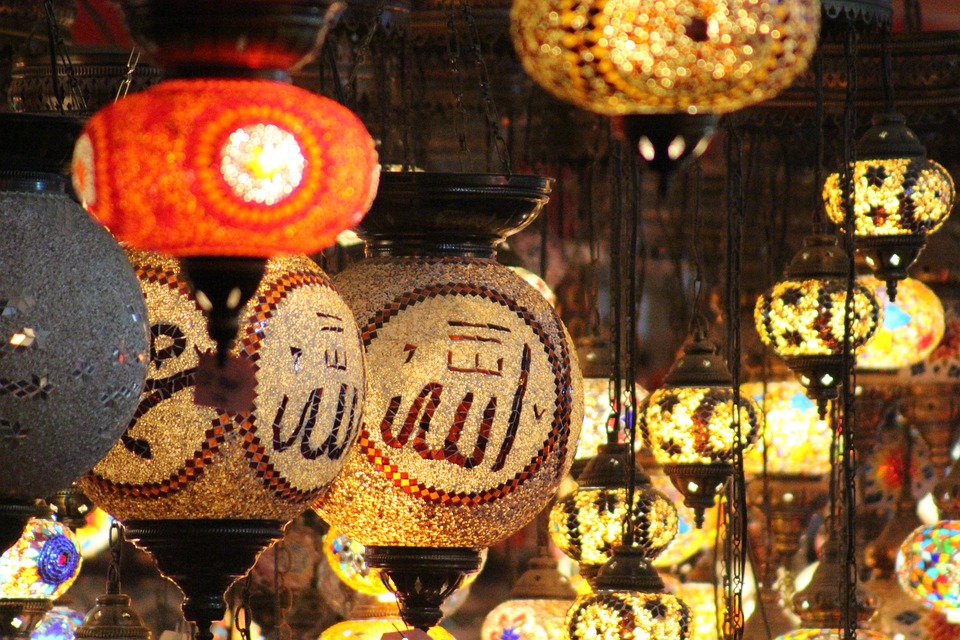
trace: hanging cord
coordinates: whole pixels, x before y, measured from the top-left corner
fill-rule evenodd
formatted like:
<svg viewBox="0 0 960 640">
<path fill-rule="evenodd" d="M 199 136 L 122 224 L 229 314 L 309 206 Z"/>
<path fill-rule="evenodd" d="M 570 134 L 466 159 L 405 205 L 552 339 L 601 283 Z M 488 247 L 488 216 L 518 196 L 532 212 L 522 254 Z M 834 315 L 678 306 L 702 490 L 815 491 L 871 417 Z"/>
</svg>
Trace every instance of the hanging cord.
<svg viewBox="0 0 960 640">
<path fill-rule="evenodd" d="M 447 55 L 450 69 L 456 79 L 456 85 L 453 91 L 456 107 L 456 127 L 459 145 L 458 152 L 458 158 L 461 172 L 465 170 L 464 159 L 471 160 L 470 150 L 467 145 L 466 126 L 467 116 L 464 101 L 464 80 L 460 53 L 461 49 L 460 36 L 456 24 L 456 17 L 454 4 L 455 0 L 444 0 L 447 17 L 447 29 L 448 33 L 447 46 Z"/>
<path fill-rule="evenodd" d="M 734 410 L 732 414 L 735 437 L 733 451 L 733 473 L 728 483 L 728 521 L 727 544 L 728 573 L 726 583 L 727 605 L 724 624 L 725 638 L 739 640 L 743 637 L 743 610 L 742 605 L 743 579 L 746 561 L 747 513 L 742 445 L 743 441 L 740 406 L 741 354 L 740 307 L 742 259 L 742 232 L 745 210 L 742 169 L 743 163 L 742 133 L 736 116 L 731 114 L 728 118 L 727 156 L 728 176 L 727 285 L 727 350 L 729 367 L 731 372 Z"/>
<path fill-rule="evenodd" d="M 110 553 L 110 562 L 107 572 L 107 594 L 116 595 L 121 593 L 121 581 L 120 576 L 122 549 L 125 536 L 123 526 L 118 520 L 112 520 L 110 527 L 108 537 Z"/>
<path fill-rule="evenodd" d="M 613 363 L 609 388 L 609 401 L 612 411 L 607 423 L 607 434 L 608 444 L 618 443 L 623 416 L 622 369 L 623 322 L 622 315 L 622 267 L 621 252 L 623 204 L 622 200 L 623 186 L 623 168 L 622 145 L 617 141 L 612 143 L 611 152 L 611 171 L 612 187 L 611 194 L 613 208 L 610 227 L 610 294 L 612 334 L 611 346 Z"/>
<path fill-rule="evenodd" d="M 896 110 L 895 101 L 894 86 L 892 80 L 892 56 L 889 43 L 891 26 L 889 24 L 881 27 L 880 41 L 882 82 L 886 113 L 893 114 Z"/>
<path fill-rule="evenodd" d="M 627 513 L 623 542 L 628 548 L 635 544 L 634 509 L 634 500 L 636 492 L 636 433 L 638 409 L 636 390 L 637 344 L 636 335 L 638 299 L 638 290 L 637 255 L 639 251 L 639 233 L 641 200 L 640 195 L 641 183 L 637 155 L 630 153 L 628 164 L 629 176 L 631 183 L 631 195 L 627 218 L 629 243 L 626 255 L 626 267 L 628 275 L 627 300 L 624 319 L 626 347 L 626 366 L 625 379 L 629 400 L 629 412 L 625 415 L 626 423 L 628 448 L 628 477 L 626 499 Z"/>
<path fill-rule="evenodd" d="M 403 148 L 403 169 L 407 171 L 412 170 L 416 165 L 411 139 L 413 109 L 411 108 L 413 104 L 410 85 L 408 77 L 408 66 L 413 54 L 409 35 L 403 30 L 400 54 L 400 72 L 399 76 L 401 104 L 403 105 L 401 127 L 401 137 Z"/>
<path fill-rule="evenodd" d="M 855 640 L 857 634 L 856 601 L 856 490 L 854 437 L 856 429 L 855 396 L 855 356 L 852 345 L 855 281 L 855 224 L 853 168 L 857 158 L 854 140 L 857 125 L 856 112 L 858 34 L 854 23 L 848 17 L 844 48 L 847 76 L 847 90 L 845 98 L 843 144 L 843 182 L 845 210 L 844 239 L 848 267 L 844 317 L 842 407 L 842 476 L 843 480 L 844 532 L 841 547 L 845 570 L 843 578 L 843 608 L 844 640 Z"/>
<path fill-rule="evenodd" d="M 481 40 L 477 24 L 468 0 L 459 0 L 467 27 L 468 33 L 470 50 L 479 73 L 480 88 L 489 135 L 495 142 L 497 152 L 504 172 L 509 175 L 511 171 L 510 160 L 503 134 L 498 111 L 492 91 L 487 67 L 482 53 Z"/>
<path fill-rule="evenodd" d="M 584 292 L 585 296 L 584 305 L 587 310 L 586 318 L 586 333 L 595 337 L 599 337 L 601 323 L 599 293 L 600 269 L 600 251 L 599 240 L 596 227 L 596 218 L 593 204 L 594 200 L 594 180 L 596 168 L 596 163 L 592 162 L 585 168 L 585 174 L 582 184 L 581 210 L 585 213 L 587 224 L 589 259 L 588 269 L 589 273 L 588 282 Z"/>
<path fill-rule="evenodd" d="M 906 33 L 917 33 L 923 31 L 922 22 L 921 5 L 919 0 L 904 0 L 904 20 Z"/>
<path fill-rule="evenodd" d="M 821 234 L 825 232 L 825 220 L 823 199 L 818 192 L 823 189 L 824 177 L 825 135 L 824 90 L 823 86 L 824 62 L 822 50 L 818 47 L 814 57 L 815 81 L 815 119 L 817 124 L 816 161 L 814 185 L 818 195 L 814 209 L 813 234 Z"/>
<path fill-rule="evenodd" d="M 131 51 L 128 57 L 127 66 L 125 73 L 118 87 L 115 97 L 114 102 L 126 97 L 132 84 L 134 74 L 140 59 L 140 51 L 138 47 L 134 46 Z"/>
<path fill-rule="evenodd" d="M 368 28 L 360 45 L 357 50 L 352 69 L 347 81 L 347 86 L 350 91 L 349 108 L 356 110 L 358 99 L 358 94 L 357 79 L 361 68 L 365 60 L 373 40 L 378 30 L 385 10 L 386 0 L 378 0 L 375 15 Z"/>
<path fill-rule="evenodd" d="M 695 276 L 693 284 L 693 303 L 690 324 L 690 332 L 699 340 L 705 339 L 707 332 L 707 324 L 702 311 L 704 282 L 704 270 L 702 250 L 702 226 L 703 222 L 702 205 L 704 181 L 703 176 L 703 167 L 701 162 L 698 158 L 695 167 L 695 202 L 693 216 L 693 235 L 692 250 L 695 266 Z"/>
<path fill-rule="evenodd" d="M 57 110 L 62 114 L 66 109 L 64 89 L 59 80 L 59 74 L 58 65 L 62 65 L 67 77 L 67 83 L 74 109 L 73 110 L 81 114 L 87 113 L 87 106 L 78 80 L 58 23 L 53 0 L 44 0 L 44 6 L 47 22 L 51 71 L 51 81 L 57 104 Z"/>
<path fill-rule="evenodd" d="M 319 60 L 321 83 L 323 85 L 324 70 L 327 65 L 330 70 L 333 98 L 339 103 L 345 106 L 350 106 L 350 102 L 346 93 L 344 84 L 341 78 L 337 61 L 336 47 L 333 38 L 327 38 L 324 43 Z"/>
</svg>

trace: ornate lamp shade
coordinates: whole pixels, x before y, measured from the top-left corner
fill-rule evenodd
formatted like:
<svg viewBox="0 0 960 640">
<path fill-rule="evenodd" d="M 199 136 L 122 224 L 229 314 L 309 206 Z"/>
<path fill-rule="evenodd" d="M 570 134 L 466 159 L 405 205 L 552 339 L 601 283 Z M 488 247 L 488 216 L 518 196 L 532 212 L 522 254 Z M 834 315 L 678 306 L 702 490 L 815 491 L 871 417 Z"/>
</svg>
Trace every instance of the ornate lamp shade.
<svg viewBox="0 0 960 640">
<path fill-rule="evenodd" d="M 78 541 L 70 529 L 55 521 L 44 519 L 32 519 L 15 545 L 0 555 L 0 600 L 31 599 L 55 600 L 67 591 L 79 574 L 82 560 Z"/>
<path fill-rule="evenodd" d="M 602 445 L 595 459 L 588 465 L 579 479 L 579 487 L 572 493 L 556 501 L 550 512 L 549 531 L 551 538 L 560 550 L 580 565 L 580 573 L 591 582 L 598 569 L 611 559 L 613 550 L 621 544 L 625 522 L 628 516 L 626 505 L 626 471 L 629 449 L 627 445 Z M 676 509 L 668 497 L 651 485 L 648 478 L 639 470 L 630 522 L 637 545 L 652 559 L 659 555 L 669 544 L 677 533 L 678 522 Z"/>
<path fill-rule="evenodd" d="M 375 204 L 359 229 L 367 244 L 367 259 L 345 269 L 335 280 L 360 324 L 371 381 L 364 410 L 366 424 L 344 469 L 317 506 L 324 519 L 366 546 L 367 563 L 389 573 L 398 562 L 419 593 L 428 573 L 435 577 L 438 597 L 479 565 L 478 549 L 503 540 L 532 519 L 548 503 L 571 463 L 582 416 L 581 377 L 568 335 L 552 307 L 529 285 L 494 259 L 494 244 L 527 224 L 546 201 L 550 182 L 537 177 L 386 172 Z M 413 621 L 413 609 L 404 609 L 404 620 L 416 627 L 436 625 L 440 612 L 438 603 L 429 605 L 432 618 Z"/>
<path fill-rule="evenodd" d="M 677 510 L 677 533 L 664 550 L 652 560 L 651 564 L 658 569 L 668 568 L 678 566 L 698 552 L 707 545 L 715 544 L 717 529 L 719 525 L 719 513 L 715 510 L 707 510 L 702 525 L 696 527 L 696 515 L 694 510 L 684 504 L 683 496 L 676 488 L 670 479 L 661 470 L 645 463 L 644 469 L 654 468 L 653 472 L 649 474 L 651 485 L 658 491 L 663 493 Z"/>
<path fill-rule="evenodd" d="M 544 279 L 534 272 L 521 266 L 513 265 L 508 265 L 511 270 L 539 292 L 550 305 L 555 307 L 557 303 L 557 298 L 555 293 Z"/>
<path fill-rule="evenodd" d="M 211 352 L 216 346 L 203 330 L 203 311 L 183 277 L 176 259 L 132 251 L 130 255 L 146 298 L 152 338 L 151 362 L 146 388 L 124 437 L 81 483 L 86 493 L 103 509 L 125 522 L 128 537 L 152 552 L 162 572 L 176 582 L 187 595 L 185 610 L 189 620 L 220 620 L 225 612 L 202 608 L 217 599 L 190 593 L 197 584 L 206 588 L 222 579 L 222 590 L 250 568 L 261 549 L 282 535 L 281 526 L 309 507 L 340 470 L 357 435 L 364 398 L 365 377 L 363 349 L 352 314 L 324 274 L 310 259 L 297 256 L 270 260 L 254 296 L 239 314 L 243 321 L 236 353 L 255 383 L 255 397 L 247 410 L 231 411 L 195 404 L 193 396 L 200 354 Z M 214 575 L 196 583 L 185 577 L 206 570 Z M 235 565 L 229 569 L 220 561 L 228 552 Z"/>
<path fill-rule="evenodd" d="M 926 157 L 926 150 L 917 137 L 905 124 L 904 118 L 894 113 L 874 117 L 873 127 L 866 132 L 858 144 L 857 161 L 853 167 L 855 232 L 860 249 L 867 254 L 868 260 L 891 290 L 890 298 L 895 299 L 897 282 L 907 277 L 907 270 L 919 255 L 926 241 L 926 235 L 939 229 L 951 211 L 955 195 L 953 179 L 942 166 Z M 823 196 L 828 216 L 838 224 L 843 224 L 846 209 L 841 175 L 835 172 L 828 177 L 823 188 Z"/>
<path fill-rule="evenodd" d="M 528 568 L 511 589 L 508 600 L 495 607 L 484 619 L 480 636 L 482 640 L 550 640 L 563 637 L 565 617 L 577 594 L 567 580 L 558 571 L 558 562 L 550 557 L 544 545 L 540 555 L 532 559 Z"/>
<path fill-rule="evenodd" d="M 832 629 L 812 628 L 804 628 L 791 631 L 778 637 L 776 640 L 842 640 L 845 634 L 843 629 L 837 628 Z M 880 632 L 868 629 L 857 629 L 857 637 L 869 640 L 892 640 L 890 636 Z"/>
<path fill-rule="evenodd" d="M 702 337 L 698 337 L 684 348 L 684 353 L 673 366 L 665 379 L 664 387 L 653 392 L 639 407 L 640 426 L 653 454 L 682 494 L 687 505 L 695 510 L 697 526 L 702 524 L 704 510 L 712 506 L 717 491 L 732 470 L 736 439 L 735 413 L 739 415 L 741 433 L 739 446 L 745 449 L 753 443 L 758 432 L 761 416 L 759 408 L 748 396 L 741 397 L 738 407 L 734 405 L 732 379 L 724 361 L 716 352 L 716 347 Z"/>
<path fill-rule="evenodd" d="M 549 92 L 584 109 L 608 115 L 712 112 L 721 113 L 740 109 L 776 95 L 802 73 L 815 48 L 820 21 L 820 7 L 817 1 L 793 0 L 773 4 L 750 0 L 730 4 L 703 2 L 656 2 L 652 0 L 602 0 L 567 3 L 556 0 L 514 0 L 511 11 L 511 29 L 514 45 L 527 73 Z"/>
<path fill-rule="evenodd" d="M 143 386 L 148 360 L 146 312 L 135 277 L 116 242 L 69 197 L 67 183 L 57 172 L 72 146 L 80 123 L 64 117 L 3 114 L 0 123 L 0 211 L 5 231 L 0 242 L 5 267 L 0 274 L 0 352 L 0 468 L 1 529 L 6 529 L 8 509 L 24 511 L 0 537 L 0 551 L 14 543 L 33 514 L 33 499 L 51 495 L 88 471 L 114 444 L 131 418 Z"/>
<path fill-rule="evenodd" d="M 797 381 L 787 380 L 764 383 L 758 382 L 742 384 L 742 393 L 754 399 L 764 410 L 764 424 L 761 438 L 757 439 L 756 445 L 744 454 L 744 466 L 747 474 L 758 476 L 763 473 L 763 451 L 767 450 L 767 473 L 774 474 L 821 476 L 828 474 L 830 470 L 829 452 L 832 438 L 831 426 L 819 417 L 816 404 L 806 396 L 804 387 Z"/>
<path fill-rule="evenodd" d="M 168 81 L 117 102 L 91 117 L 77 143 L 73 161 L 73 184 L 85 207 L 119 239 L 137 249 L 158 251 L 175 256 L 216 256 L 267 257 L 279 254 L 314 253 L 334 243 L 337 233 L 356 224 L 369 206 L 377 186 L 378 166 L 373 141 L 358 118 L 338 103 L 284 83 L 248 80 L 213 79 Z"/>
<path fill-rule="evenodd" d="M 320 635 L 318 640 L 380 640 L 386 635 L 400 632 L 406 629 L 406 626 L 398 616 L 356 620 L 346 620 L 328 628 Z M 456 640 L 453 635 L 441 627 L 435 626 L 426 631 L 427 636 L 433 640 Z"/>
<path fill-rule="evenodd" d="M 817 400 L 821 415 L 825 413 L 827 401 L 837 397 L 837 389 L 843 378 L 843 353 L 847 263 L 846 255 L 838 245 L 837 237 L 816 235 L 805 238 L 803 249 L 795 255 L 785 270 L 785 277 L 762 295 L 757 302 L 754 315 L 756 328 L 763 343 L 772 348 L 798 376 L 811 398 Z M 854 289 L 851 348 L 857 350 L 870 340 L 881 323 L 881 308 L 875 296 L 865 285 L 857 282 Z"/>
<path fill-rule="evenodd" d="M 926 605 L 946 615 L 948 620 L 956 624 L 960 621 L 960 586 L 954 577 L 960 568 L 960 520 L 943 520 L 932 525 L 920 527 L 904 540 L 897 558 L 897 575 L 902 588 Z"/>
<path fill-rule="evenodd" d="M 943 306 L 935 292 L 919 280 L 908 277 L 899 283 L 895 302 L 889 297 L 885 283 L 870 275 L 858 277 L 860 283 L 870 288 L 883 308 L 883 321 L 873 337 L 857 354 L 857 368 L 865 370 L 894 370 L 914 365 L 925 360 L 941 342 L 945 332 L 945 315 Z"/>
</svg>

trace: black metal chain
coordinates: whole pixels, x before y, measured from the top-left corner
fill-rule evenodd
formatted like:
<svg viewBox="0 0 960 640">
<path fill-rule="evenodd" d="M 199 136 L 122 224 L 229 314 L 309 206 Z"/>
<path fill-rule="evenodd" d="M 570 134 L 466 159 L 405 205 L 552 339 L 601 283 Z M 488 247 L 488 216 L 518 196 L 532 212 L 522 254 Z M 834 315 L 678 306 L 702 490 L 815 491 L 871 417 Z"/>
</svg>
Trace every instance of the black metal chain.
<svg viewBox="0 0 960 640">
<path fill-rule="evenodd" d="M 80 84 L 76 76 L 74 67 L 61 33 L 57 19 L 53 0 L 44 0 L 44 7 L 47 19 L 51 73 L 51 80 L 58 111 L 62 113 L 65 111 L 65 92 L 59 80 L 58 65 L 62 65 L 67 77 L 67 84 L 75 110 L 82 114 L 87 113 L 87 107 Z"/>
<path fill-rule="evenodd" d="M 637 261 L 639 249 L 639 235 L 642 185 L 637 154 L 631 153 L 627 165 L 631 187 L 627 221 L 630 230 L 624 239 L 629 242 L 626 254 L 626 266 L 628 278 L 627 296 L 624 323 L 626 331 L 625 340 L 626 365 L 625 382 L 627 386 L 626 393 L 630 400 L 628 413 L 626 415 L 627 442 L 629 447 L 626 501 L 626 527 L 623 543 L 629 547 L 633 546 L 635 542 L 634 509 L 633 508 L 636 489 L 637 464 L 635 455 L 638 406 L 636 391 L 636 382 L 638 361 L 636 344 L 637 311 L 639 306 Z"/>
<path fill-rule="evenodd" d="M 743 637 L 743 607 L 742 596 L 746 561 L 747 513 L 743 464 L 742 430 L 740 404 L 741 400 L 741 338 L 740 311 L 742 256 L 742 235 L 745 213 L 745 207 L 742 171 L 743 161 L 742 132 L 736 115 L 730 115 L 727 120 L 728 212 L 727 247 L 727 344 L 728 362 L 732 377 L 734 446 L 733 473 L 727 484 L 728 504 L 727 550 L 725 554 L 728 564 L 725 584 L 727 604 L 724 623 L 724 638 L 739 640 Z"/>
<path fill-rule="evenodd" d="M 881 62 L 882 82 L 885 105 L 887 113 L 895 113 L 895 101 L 894 86 L 892 80 L 892 56 L 889 42 L 891 25 L 887 24 L 881 27 Z"/>
<path fill-rule="evenodd" d="M 491 88 L 488 70 L 483 56 L 481 39 L 473 13 L 468 0 L 459 0 L 467 27 L 468 33 L 470 50 L 479 74 L 479 78 L 482 100 L 490 137 L 494 140 L 499 159 L 505 173 L 510 175 L 511 171 L 510 160 L 500 121 L 499 114 Z"/>
<path fill-rule="evenodd" d="M 348 78 L 347 83 L 351 93 L 349 107 L 356 108 L 358 97 L 357 80 L 360 69 L 365 60 L 373 40 L 379 28 L 386 5 L 386 0 L 379 0 L 377 4 L 375 15 L 356 52 L 352 69 Z"/>
<path fill-rule="evenodd" d="M 825 221 L 823 198 L 819 195 L 819 191 L 823 189 L 824 181 L 825 130 L 824 113 L 824 89 L 823 85 L 824 69 L 824 57 L 822 51 L 818 48 L 814 58 L 815 80 L 815 116 L 817 125 L 816 160 L 814 186 L 818 193 L 814 209 L 813 232 L 817 234 L 824 233 Z"/>
<path fill-rule="evenodd" d="M 233 612 L 234 625 L 243 640 L 252 640 L 251 629 L 252 612 L 250 606 L 250 598 L 253 579 L 252 574 L 248 574 L 244 579 L 240 592 L 240 602 Z"/>
<path fill-rule="evenodd" d="M 609 401 L 613 411 L 607 426 L 608 443 L 615 443 L 619 441 L 619 431 L 624 415 L 624 409 L 622 401 L 622 365 L 621 350 L 623 342 L 622 295 L 623 297 L 621 251 L 623 207 L 623 168 L 622 147 L 619 142 L 613 142 L 611 147 L 612 213 L 610 228 L 610 296 L 612 327 L 612 360 L 611 383 L 609 387 Z"/>
<path fill-rule="evenodd" d="M 446 9 L 448 38 L 447 43 L 447 56 L 451 71 L 456 80 L 456 85 L 453 91 L 456 107 L 456 114 L 455 119 L 459 145 L 458 150 L 458 158 L 461 171 L 465 171 L 464 158 L 470 158 L 470 151 L 467 145 L 466 126 L 467 116 L 464 101 L 464 80 L 461 62 L 461 52 L 460 36 L 456 24 L 456 16 L 454 4 L 455 0 L 445 0 L 444 4 Z"/>
<path fill-rule="evenodd" d="M 693 216 L 693 234 L 692 251 L 695 267 L 695 275 L 693 285 L 693 305 L 690 323 L 690 330 L 698 340 L 706 337 L 707 329 L 707 324 L 703 314 L 704 266 L 703 262 L 702 239 L 703 214 L 702 205 L 704 182 L 703 167 L 701 162 L 698 158 L 695 167 L 695 200 Z"/>
<path fill-rule="evenodd" d="M 855 399 L 855 358 L 852 341 L 855 283 L 855 208 L 854 165 L 856 158 L 855 140 L 857 120 L 855 99 L 858 87 L 857 66 L 858 34 L 855 24 L 848 17 L 844 47 L 847 77 L 847 87 L 844 110 L 843 155 L 843 185 L 845 209 L 844 240 L 848 266 L 844 320 L 842 402 L 842 465 L 844 517 L 843 537 L 841 543 L 844 571 L 842 586 L 844 640 L 855 640 L 857 633 L 857 610 L 856 513 L 856 463 L 854 441 L 856 426 Z"/>
<path fill-rule="evenodd" d="M 921 4 L 919 0 L 904 0 L 904 16 L 905 30 L 909 33 L 917 33 L 923 31 L 922 22 Z"/>
</svg>

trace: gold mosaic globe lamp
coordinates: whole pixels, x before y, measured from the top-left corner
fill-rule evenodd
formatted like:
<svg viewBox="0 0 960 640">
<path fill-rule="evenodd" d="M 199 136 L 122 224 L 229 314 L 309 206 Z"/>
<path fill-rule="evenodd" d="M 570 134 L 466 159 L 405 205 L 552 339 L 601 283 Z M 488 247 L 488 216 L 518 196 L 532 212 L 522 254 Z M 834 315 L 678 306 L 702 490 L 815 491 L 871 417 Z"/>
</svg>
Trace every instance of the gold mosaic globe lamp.
<svg viewBox="0 0 960 640">
<path fill-rule="evenodd" d="M 858 247 L 886 283 L 892 300 L 897 299 L 897 282 L 906 278 L 909 267 L 916 261 L 926 242 L 926 236 L 938 230 L 951 212 L 955 196 L 954 183 L 949 173 L 938 163 L 927 158 L 926 150 L 913 131 L 906 127 L 904 117 L 896 114 L 884 114 L 874 118 L 873 125 L 858 142 L 856 162 L 853 167 L 855 232 Z M 826 180 L 823 189 L 824 204 L 829 217 L 838 224 L 843 224 L 846 210 L 842 176 L 834 172 Z"/>
<path fill-rule="evenodd" d="M 697 526 L 703 524 L 704 510 L 713 506 L 717 492 L 732 472 L 736 445 L 746 450 L 756 438 L 761 420 L 761 410 L 749 396 L 741 395 L 739 405 L 735 405 L 731 374 L 715 345 L 699 334 L 687 346 L 666 377 L 662 388 L 653 392 L 641 405 L 638 412 L 643 436 L 657 460 L 682 494 L 686 505 L 695 510 Z M 737 442 L 736 418 L 739 417 L 740 441 Z"/>
<path fill-rule="evenodd" d="M 821 417 L 825 414 L 827 402 L 836 398 L 843 376 L 843 356 L 848 264 L 846 255 L 839 245 L 837 236 L 811 235 L 804 239 L 804 245 L 787 266 L 783 278 L 760 296 L 755 307 L 755 325 L 763 343 L 771 348 L 798 377 L 811 399 L 817 401 Z M 855 352 L 870 340 L 881 323 L 881 307 L 873 292 L 858 281 L 854 284 L 850 346 Z"/>
</svg>

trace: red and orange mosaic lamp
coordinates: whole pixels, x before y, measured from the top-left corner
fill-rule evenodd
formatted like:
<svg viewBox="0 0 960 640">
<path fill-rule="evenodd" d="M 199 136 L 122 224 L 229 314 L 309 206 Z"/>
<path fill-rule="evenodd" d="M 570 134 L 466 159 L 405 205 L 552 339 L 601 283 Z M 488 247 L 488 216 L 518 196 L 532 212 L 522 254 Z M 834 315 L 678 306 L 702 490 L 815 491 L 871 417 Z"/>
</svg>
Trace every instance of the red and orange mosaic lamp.
<svg viewBox="0 0 960 640">
<path fill-rule="evenodd" d="M 207 313 L 209 334 L 217 343 L 221 363 L 236 333 L 238 312 L 256 289 L 268 257 L 317 252 L 333 243 L 338 232 L 355 225 L 370 206 L 378 183 L 379 167 L 373 141 L 358 117 L 337 103 L 290 85 L 286 69 L 313 52 L 327 21 L 340 8 L 331 3 L 325 15 L 293 1 L 246 0 L 231 4 L 229 20 L 210 2 L 163 2 L 131 0 L 123 4 L 128 23 L 139 44 L 152 53 L 171 79 L 113 104 L 92 116 L 77 143 L 73 161 L 74 188 L 88 211 L 122 241 L 137 249 L 162 252 L 178 258 Z"/>
</svg>

